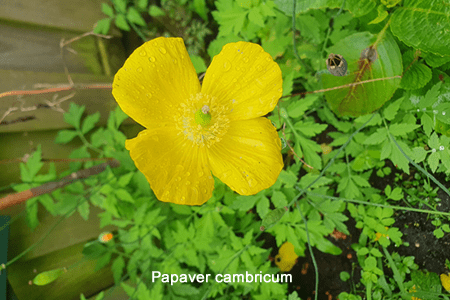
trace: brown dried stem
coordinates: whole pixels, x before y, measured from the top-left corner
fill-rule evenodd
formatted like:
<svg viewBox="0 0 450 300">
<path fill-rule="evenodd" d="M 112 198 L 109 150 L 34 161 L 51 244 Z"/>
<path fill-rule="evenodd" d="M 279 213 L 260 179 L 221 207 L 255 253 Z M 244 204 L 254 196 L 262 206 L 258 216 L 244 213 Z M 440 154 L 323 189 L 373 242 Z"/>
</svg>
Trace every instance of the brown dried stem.
<svg viewBox="0 0 450 300">
<path fill-rule="evenodd" d="M 84 179 L 102 172 L 109 166 L 112 168 L 120 166 L 120 162 L 116 160 L 110 160 L 110 161 L 97 165 L 87 169 L 80 170 L 69 175 L 55 182 L 49 182 L 37 187 L 32 188 L 28 190 L 9 195 L 0 199 L 0 211 L 7 208 L 20 203 L 37 196 L 50 193 L 57 189 L 61 188 L 76 181 L 77 180 Z"/>
</svg>

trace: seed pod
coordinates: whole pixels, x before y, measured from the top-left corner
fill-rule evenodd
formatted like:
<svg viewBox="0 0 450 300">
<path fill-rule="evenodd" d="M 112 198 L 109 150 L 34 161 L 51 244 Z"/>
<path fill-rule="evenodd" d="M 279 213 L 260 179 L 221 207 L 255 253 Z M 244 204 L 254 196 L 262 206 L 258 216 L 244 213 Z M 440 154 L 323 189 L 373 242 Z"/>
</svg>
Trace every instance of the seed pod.
<svg viewBox="0 0 450 300">
<path fill-rule="evenodd" d="M 336 54 L 331 53 L 326 61 L 328 71 L 333 75 L 336 76 L 342 76 L 346 75 L 347 71 L 347 63 L 345 59 L 344 59 L 342 55 Z"/>
<path fill-rule="evenodd" d="M 376 49 L 372 48 L 372 46 L 365 49 L 361 52 L 361 60 L 368 59 L 370 63 L 373 63 L 377 58 L 377 53 Z"/>
</svg>

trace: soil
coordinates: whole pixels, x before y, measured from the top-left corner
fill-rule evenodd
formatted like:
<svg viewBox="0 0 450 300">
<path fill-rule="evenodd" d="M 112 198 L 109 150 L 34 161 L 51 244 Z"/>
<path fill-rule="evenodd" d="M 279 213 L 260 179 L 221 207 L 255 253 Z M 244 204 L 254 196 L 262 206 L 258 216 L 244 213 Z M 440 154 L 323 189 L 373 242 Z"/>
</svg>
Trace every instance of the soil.
<svg viewBox="0 0 450 300">
<path fill-rule="evenodd" d="M 393 244 L 387 249 L 391 253 L 396 252 L 403 256 L 414 256 L 419 269 L 439 274 L 449 272 L 445 265 L 446 259 L 450 260 L 450 253 L 448 249 L 450 242 L 450 233 L 446 233 L 443 238 L 437 239 L 432 232 L 437 228 L 431 223 L 433 215 L 406 211 L 396 211 L 394 217 L 396 221 L 393 226 L 398 228 L 403 234 L 402 238 L 404 245 L 396 248 Z M 358 242 L 360 229 L 355 228 L 355 221 L 350 217 L 346 224 L 350 234 L 344 238 L 340 233 L 327 237 L 331 242 L 342 250 L 341 254 L 337 256 L 320 252 L 313 247 L 313 250 L 319 272 L 319 279 L 318 300 L 329 300 L 336 299 L 341 292 L 359 291 L 359 295 L 364 298 L 364 285 L 360 284 L 361 274 L 361 269 L 357 261 L 356 254 L 351 245 Z M 288 289 L 289 294 L 296 290 L 301 299 L 306 300 L 314 299 L 315 279 L 314 267 L 308 250 L 305 250 L 305 257 L 299 257 L 297 263 L 288 274 L 292 274 L 293 282 L 289 284 Z M 388 182 L 392 187 L 397 171 L 383 178 L 372 176 L 369 181 L 373 186 L 383 191 Z M 437 210 L 446 212 L 450 211 L 450 198 L 444 191 L 440 190 L 437 197 L 441 200 Z M 275 257 L 278 251 L 273 237 L 269 243 L 273 250 L 270 256 Z M 352 277 L 345 282 L 339 278 L 342 271 L 348 272 Z M 385 273 L 388 277 L 392 277 L 391 269 L 385 268 Z M 440 182 L 444 182 L 444 178 L 437 178 Z M 405 281 L 410 280 L 409 274 Z M 402 206 L 400 202 L 396 205 Z M 270 239 L 269 235 L 265 237 Z"/>
</svg>

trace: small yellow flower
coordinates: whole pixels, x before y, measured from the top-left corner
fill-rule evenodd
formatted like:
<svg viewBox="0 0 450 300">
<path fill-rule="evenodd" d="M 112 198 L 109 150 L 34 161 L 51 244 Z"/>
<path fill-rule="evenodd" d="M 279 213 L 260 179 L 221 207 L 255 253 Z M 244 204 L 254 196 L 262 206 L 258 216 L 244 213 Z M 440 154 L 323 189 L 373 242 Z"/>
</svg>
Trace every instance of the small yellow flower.
<svg viewBox="0 0 450 300">
<path fill-rule="evenodd" d="M 378 241 L 382 236 L 387 238 L 388 240 L 389 238 L 390 237 L 386 234 L 382 234 L 378 232 L 377 231 L 374 241 Z M 385 226 L 385 229 L 388 230 L 389 228 Z"/>
<path fill-rule="evenodd" d="M 275 257 L 275 264 L 279 267 L 282 272 L 289 272 L 294 266 L 297 262 L 298 255 L 295 253 L 293 244 L 289 242 L 286 242 L 280 247 L 279 252 Z"/>
<path fill-rule="evenodd" d="M 162 201 L 191 205 L 201 205 L 211 197 L 214 186 L 213 174 L 235 191 L 242 195 L 252 195 L 274 184 L 283 166 L 280 137 L 268 118 L 261 117 L 273 110 L 282 94 L 282 83 L 281 70 L 269 54 L 256 44 L 245 42 L 232 43 L 225 45 L 219 55 L 215 56 L 205 75 L 201 86 L 182 39 L 160 37 L 145 43 L 133 52 L 115 76 L 112 93 L 123 111 L 146 128 L 135 138 L 126 141 L 125 145 L 137 167 L 146 177 L 157 198 Z"/>
<path fill-rule="evenodd" d="M 441 273 L 440 278 L 442 285 L 447 292 L 450 292 L 450 276 L 446 274 L 442 274 Z"/>
</svg>

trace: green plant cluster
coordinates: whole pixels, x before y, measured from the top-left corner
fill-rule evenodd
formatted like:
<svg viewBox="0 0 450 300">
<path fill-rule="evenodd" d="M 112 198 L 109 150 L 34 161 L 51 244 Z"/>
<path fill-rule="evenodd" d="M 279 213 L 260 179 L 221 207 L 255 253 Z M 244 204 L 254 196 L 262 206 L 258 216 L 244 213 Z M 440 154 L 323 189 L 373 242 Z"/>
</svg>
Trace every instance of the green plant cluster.
<svg viewBox="0 0 450 300">
<path fill-rule="evenodd" d="M 327 238 L 335 230 L 350 235 L 346 220 L 353 218 L 360 233 L 358 241 L 353 245 L 361 272 L 361 281 L 352 285 L 352 290 L 340 294 L 338 299 L 411 299 L 412 295 L 422 299 L 446 299 L 437 274 L 419 269 L 412 256 L 399 256 L 396 248 L 404 246 L 401 229 L 394 226 L 396 209 L 427 213 L 436 229 L 434 233 L 437 240 L 450 232 L 449 214 L 440 212 L 437 191 L 441 189 L 450 196 L 447 189 L 450 171 L 450 35 L 448 25 L 450 7 L 446 1 L 380 0 L 308 0 L 295 3 L 291 0 L 218 0 L 214 2 L 170 0 L 160 2 L 113 0 L 111 5 L 103 3 L 102 10 L 109 17 L 98 22 L 97 32 L 107 33 L 112 21 L 123 31 L 133 29 L 145 38 L 158 30 L 157 20 L 175 19 L 176 3 L 199 23 L 195 25 L 185 24 L 183 31 L 163 30 L 167 34 L 193 38 L 194 51 L 190 51 L 197 71 L 204 72 L 206 63 L 227 43 L 243 40 L 259 43 L 278 63 L 282 71 L 284 97 L 269 118 L 279 130 L 284 144 L 285 167 L 274 186 L 252 196 L 238 196 L 216 179 L 213 198 L 198 208 L 157 202 L 143 174 L 137 171 L 124 147 L 125 137 L 118 128 L 126 116 L 118 109 L 110 113 L 106 128 L 93 129 L 100 116 L 93 114 L 82 119 L 83 107 L 73 105 L 64 118 L 75 129 L 60 131 L 56 143 L 65 143 L 79 137 L 84 145 L 72 152 L 71 158 L 112 157 L 120 161 L 121 166 L 48 195 L 27 201 L 29 226 L 37 226 L 37 201 L 53 214 L 65 214 L 76 210 L 86 219 L 89 215 L 89 203 L 103 209 L 100 226 L 115 225 L 118 229 L 114 239 L 105 245 L 95 241 L 87 244 L 83 252 L 87 258 L 98 260 L 98 269 L 111 262 L 115 283 L 122 286 L 132 299 L 243 299 L 299 299 L 296 293 L 287 296 L 287 285 L 276 283 L 165 283 L 152 279 L 152 271 L 170 274 L 236 274 L 248 272 L 254 274 L 275 274 L 279 271 L 268 259 L 271 250 L 264 247 L 263 232 L 274 236 L 278 247 L 286 241 L 293 243 L 297 255 L 304 256 L 307 247 L 315 247 L 322 252 L 339 255 L 342 251 Z M 39 150 L 21 167 L 23 184 L 15 186 L 21 190 L 57 177 L 53 166 L 47 175 L 36 175 L 42 165 Z M 329 53 L 340 53 L 348 62 L 348 76 L 337 77 L 327 73 L 325 63 Z M 216 24 L 219 33 L 203 53 L 199 48 L 206 46 L 202 32 L 209 24 Z M 357 82 L 354 87 L 301 96 L 297 93 L 336 87 Z M 375 43 L 377 47 L 377 58 L 363 57 L 363 51 Z M 319 142 L 327 139 L 332 140 L 327 144 L 334 149 L 325 155 Z M 83 167 L 81 163 L 73 163 L 70 170 L 57 176 L 64 176 Z M 341 280 L 353 280 L 353 274 L 341 273 Z M 307 168 L 299 161 L 299 156 L 314 169 Z M 387 178 L 393 178 L 388 184 L 376 184 Z M 83 163 L 85 169 L 94 163 Z M 386 77 L 393 78 L 364 83 Z"/>
</svg>

